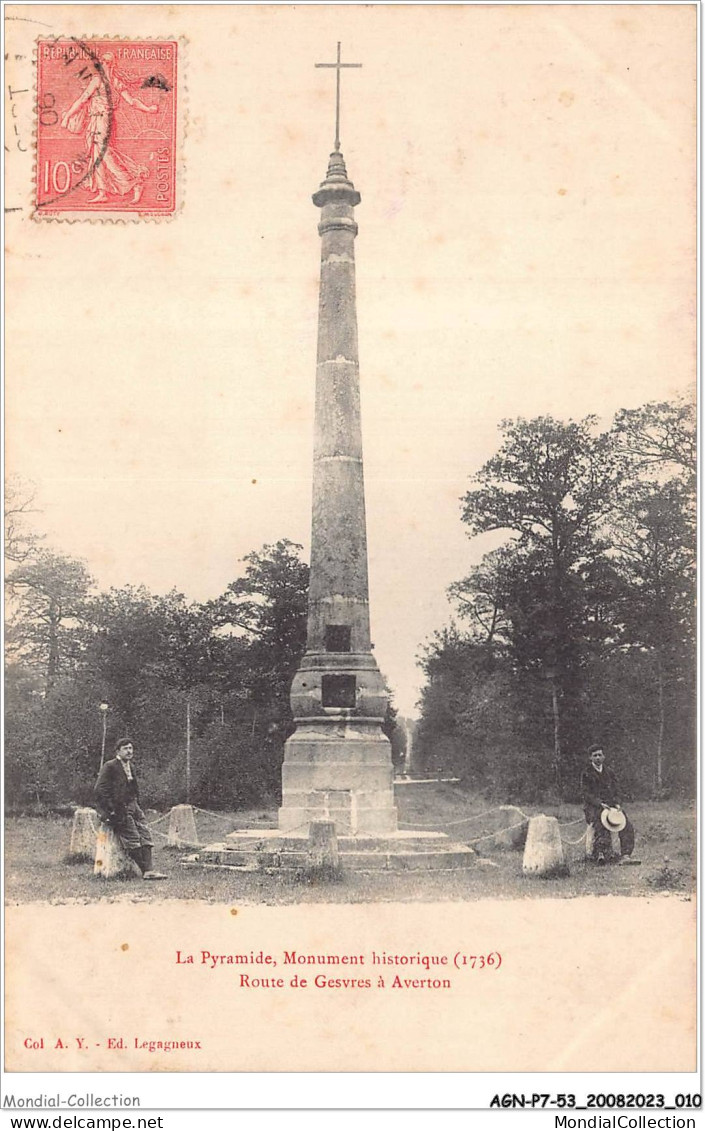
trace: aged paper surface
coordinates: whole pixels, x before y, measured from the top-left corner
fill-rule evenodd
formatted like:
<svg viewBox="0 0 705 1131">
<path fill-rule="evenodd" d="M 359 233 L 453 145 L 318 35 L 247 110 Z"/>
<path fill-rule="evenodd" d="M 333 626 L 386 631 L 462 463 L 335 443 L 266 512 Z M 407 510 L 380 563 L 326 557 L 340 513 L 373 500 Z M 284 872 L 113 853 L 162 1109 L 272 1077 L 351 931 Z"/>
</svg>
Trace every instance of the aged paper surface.
<svg viewBox="0 0 705 1131">
<path fill-rule="evenodd" d="M 610 916 L 619 924 L 620 940 L 605 970 L 604 950 L 593 929 L 602 912 L 593 899 L 569 901 L 358 907 L 241 908 L 234 919 L 229 907 L 164 905 L 152 908 L 121 904 L 77 908 L 14 908 L 9 918 L 8 949 L 15 955 L 8 1000 L 8 1036 L 17 1051 L 7 1059 L 12 1069 L 66 1071 L 390 1071 L 605 1071 L 605 1048 L 617 1026 L 622 1044 L 609 1055 L 611 1071 L 688 1071 L 694 1067 L 692 905 L 683 902 L 610 900 Z M 356 954 L 397 950 L 443 954 L 465 947 L 492 949 L 498 939 L 506 940 L 504 971 L 483 976 L 469 970 L 444 970 L 451 990 L 393 990 L 389 967 L 283 966 L 283 952 Z M 283 990 L 239 986 L 244 967 L 176 966 L 176 952 L 199 954 L 205 946 L 213 953 L 270 951 L 280 962 L 264 974 L 282 974 L 287 984 Z M 41 1031 L 65 1039 L 69 1049 L 24 1050 L 18 1035 L 37 1034 Z M 371 976 L 372 987 L 358 990 L 313 985 L 315 977 Z M 48 962 L 42 923 L 49 912 L 57 939 Z M 198 1041 L 201 1047 L 161 1052 L 156 1041 Z M 659 935 L 667 905 L 671 943 Z M 593 1008 L 597 984 L 610 1008 Z M 76 1046 L 74 1035 L 87 1037 L 90 1052 Z M 309 983 L 302 988 L 289 984 L 295 974 Z M 381 971 L 388 987 L 374 988 Z M 116 987 L 128 984 L 131 992 L 117 995 Z M 247 967 L 251 980 L 262 968 Z M 86 947 L 95 957 L 86 967 Z"/>
<path fill-rule="evenodd" d="M 322 179 L 332 141 L 332 83 L 313 67 L 340 41 L 364 67 L 345 83 L 342 148 L 361 197 L 357 273 L 373 624 L 380 662 L 412 711 L 417 646 L 446 616 L 444 588 L 462 572 L 466 541 L 456 514 L 466 478 L 492 452 L 499 418 L 542 413 L 578 417 L 674 396 L 692 387 L 694 367 L 695 6 L 525 6 L 399 7 L 13 6 L 7 13 L 7 469 L 38 483 L 50 541 L 86 561 L 103 585 L 141 584 L 204 599 L 223 590 L 244 552 L 284 534 L 307 543 L 319 246 L 310 194 Z M 695 920 L 692 902 L 677 896 L 463 901 L 273 907 L 240 902 L 234 880 L 232 903 L 137 901 L 112 894 L 95 903 L 23 903 L 7 907 L 6 1068 L 10 1071 L 692 1071 L 695 1066 Z M 174 217 L 157 224 L 139 213 L 36 222 L 36 42 L 58 40 L 178 43 L 184 52 L 178 90 L 187 121 L 175 156 L 184 198 Z M 503 967 L 482 977 L 454 969 L 449 989 L 297 988 L 289 982 L 279 990 L 240 987 L 234 968 L 177 963 L 177 952 L 349 953 L 476 953 L 501 952 Z M 149 1049 L 159 1041 L 200 1042 L 200 1050 Z"/>
</svg>

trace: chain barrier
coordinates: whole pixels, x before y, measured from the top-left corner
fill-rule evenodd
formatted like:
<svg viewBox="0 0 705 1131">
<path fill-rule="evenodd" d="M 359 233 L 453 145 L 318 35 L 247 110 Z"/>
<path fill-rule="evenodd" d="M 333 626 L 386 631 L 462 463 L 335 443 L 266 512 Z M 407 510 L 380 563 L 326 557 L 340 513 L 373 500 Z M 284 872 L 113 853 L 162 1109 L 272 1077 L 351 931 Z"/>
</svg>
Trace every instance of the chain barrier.
<svg viewBox="0 0 705 1131">
<path fill-rule="evenodd" d="M 481 837 L 466 842 L 471 845 L 492 838 L 503 833 L 508 832 L 523 826 L 524 822 L 522 821 L 507 827 Z M 566 840 L 561 834 L 561 840 L 564 845 L 576 846 L 582 843 L 586 839 L 587 829 L 578 840 Z M 575 824 L 575 821 L 566 824 Z M 558 827 L 567 827 L 566 825 Z"/>
<path fill-rule="evenodd" d="M 500 811 L 503 807 L 494 808 L 457 820 L 435 824 L 425 824 L 413 825 L 408 822 L 400 822 L 400 827 L 406 827 L 407 831 L 442 829 L 468 823 Z M 522 827 L 531 818 L 516 806 L 523 820 L 465 842 L 470 845 L 478 844 Z M 229 823 L 232 818 L 194 806 L 194 811 Z M 155 827 L 168 816 L 168 812 L 148 826 L 164 839 L 168 841 L 168 835 Z M 578 846 L 586 840 L 587 830 L 576 840 L 568 840 L 561 836 L 562 842 L 569 846 Z M 293 834 L 311 825 L 308 819 L 286 831 L 285 835 Z M 581 822 L 585 819 L 581 817 L 572 821 L 559 823 L 559 828 L 564 829 Z M 98 836 L 99 832 L 94 823 L 93 818 L 89 815 L 89 820 L 93 833 Z M 246 830 L 251 836 L 261 830 Z M 241 831 L 234 828 L 234 832 Z M 289 849 L 282 849 L 283 853 Z"/>
<path fill-rule="evenodd" d="M 564 844 L 574 846 L 578 845 L 585 841 L 587 834 L 587 829 L 578 840 L 566 840 L 562 838 Z"/>
<path fill-rule="evenodd" d="M 497 807 L 464 819 L 432 825 L 412 825 L 405 822 L 399 823 L 403 826 L 406 825 L 409 831 L 431 829 L 440 829 L 463 824 L 500 811 L 503 807 Z M 514 824 L 466 841 L 470 846 L 522 827 L 526 821 L 530 820 L 530 816 L 518 807 L 514 806 L 522 816 L 522 820 Z M 576 846 L 582 843 L 586 838 L 587 832 L 586 830 L 578 840 L 566 840 L 561 833 L 561 841 L 567 845 Z M 571 821 L 558 824 L 560 829 L 568 828 L 585 820 L 582 816 Z"/>
<path fill-rule="evenodd" d="M 165 820 L 170 814 L 166 813 L 153 822 L 152 821 L 149 825 L 150 828 L 154 828 L 158 824 Z"/>
<path fill-rule="evenodd" d="M 92 831 L 96 837 L 100 834 L 100 828 L 97 829 L 92 817 L 89 817 L 89 821 L 91 826 Z M 155 828 L 156 821 L 155 823 L 148 826 L 155 831 L 157 835 L 161 836 L 165 839 L 168 839 L 168 834 L 163 833 L 161 830 Z M 107 829 L 112 829 L 108 822 L 101 822 Z"/>
<path fill-rule="evenodd" d="M 196 806 L 192 806 L 194 812 L 204 814 L 219 820 L 226 821 L 230 821 L 233 819 L 225 815 L 206 810 Z"/>
<path fill-rule="evenodd" d="M 456 820 L 443 822 L 439 824 L 412 824 L 409 822 L 400 822 L 401 825 L 407 825 L 410 831 L 414 829 L 424 830 L 425 829 L 442 829 L 468 823 L 479 819 L 507 808 L 516 808 L 522 816 L 522 822 L 531 818 L 516 806 L 498 806 L 468 817 Z"/>
<path fill-rule="evenodd" d="M 473 839 L 467 842 L 470 845 L 476 844 L 482 841 L 493 838 L 504 833 L 523 827 L 524 822 L 523 820 L 513 825 L 497 830 L 496 831 Z"/>
<path fill-rule="evenodd" d="M 455 820 L 429 824 L 423 823 L 399 822 L 400 827 L 408 831 L 439 830 L 451 827 L 455 827 L 476 821 L 507 808 L 506 806 L 497 806 L 479 813 Z M 229 823 L 232 821 L 232 817 L 196 806 L 192 806 L 195 813 L 201 813 L 212 818 Z M 559 828 L 566 828 L 582 822 L 585 818 L 579 817 L 572 821 L 559 823 Z M 149 828 L 156 829 L 157 825 L 169 817 L 171 813 L 166 813 L 150 824 Z M 530 819 L 530 815 L 526 813 L 517 806 L 513 806 L 521 815 L 523 822 Z M 287 832 L 295 832 L 309 825 L 311 821 L 307 820 Z M 496 834 L 490 833 L 488 837 Z M 519 826 L 508 826 L 512 828 Z"/>
</svg>

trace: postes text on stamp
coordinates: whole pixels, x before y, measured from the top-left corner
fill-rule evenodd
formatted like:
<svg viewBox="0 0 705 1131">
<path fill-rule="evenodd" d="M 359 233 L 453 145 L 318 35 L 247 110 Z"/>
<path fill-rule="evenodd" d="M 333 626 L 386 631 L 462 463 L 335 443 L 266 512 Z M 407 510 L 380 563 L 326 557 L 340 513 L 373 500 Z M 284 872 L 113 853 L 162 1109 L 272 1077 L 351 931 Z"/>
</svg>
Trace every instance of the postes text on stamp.
<svg viewBox="0 0 705 1131">
<path fill-rule="evenodd" d="M 77 39 L 73 38 L 39 39 L 37 45 L 37 95 L 35 217 L 170 216 L 177 207 L 176 183 L 178 42 L 169 40 Z"/>
</svg>

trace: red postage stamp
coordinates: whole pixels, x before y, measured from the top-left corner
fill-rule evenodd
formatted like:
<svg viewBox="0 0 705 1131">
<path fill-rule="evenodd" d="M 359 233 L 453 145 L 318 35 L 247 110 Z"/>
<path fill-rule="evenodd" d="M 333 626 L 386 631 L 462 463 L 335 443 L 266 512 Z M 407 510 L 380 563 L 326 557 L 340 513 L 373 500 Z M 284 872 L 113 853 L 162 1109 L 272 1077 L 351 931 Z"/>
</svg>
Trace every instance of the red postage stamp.
<svg viewBox="0 0 705 1131">
<path fill-rule="evenodd" d="M 178 42 L 169 40 L 136 40 L 58 38 L 37 40 L 37 96 L 35 216 L 108 217 L 172 215 L 177 207 L 177 140 Z"/>
</svg>

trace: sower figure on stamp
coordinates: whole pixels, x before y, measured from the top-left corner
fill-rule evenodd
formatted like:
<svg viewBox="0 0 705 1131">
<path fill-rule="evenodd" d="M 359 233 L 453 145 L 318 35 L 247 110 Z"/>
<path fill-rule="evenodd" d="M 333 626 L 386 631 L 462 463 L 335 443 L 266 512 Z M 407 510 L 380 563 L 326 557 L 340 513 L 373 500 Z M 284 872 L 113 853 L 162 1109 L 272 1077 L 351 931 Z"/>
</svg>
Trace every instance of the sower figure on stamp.
<svg viewBox="0 0 705 1131">
<path fill-rule="evenodd" d="M 145 880 L 165 880 L 165 875 L 154 870 L 152 862 L 153 839 L 144 814 L 139 804 L 139 792 L 136 776 L 131 764 L 134 752 L 133 744 L 129 738 L 122 738 L 116 744 L 116 757 L 102 765 L 95 789 L 96 807 L 103 821 L 114 830 L 128 855 L 135 861 Z"/>
<path fill-rule="evenodd" d="M 128 90 L 129 77 L 119 70 L 111 52 L 104 52 L 98 73 L 92 74 L 88 67 L 82 75 L 85 86 L 83 91 L 62 116 L 61 125 L 73 133 L 85 133 L 87 155 L 89 163 L 88 188 L 97 192 L 89 203 L 101 203 L 108 200 L 109 195 L 124 195 L 133 192 L 133 203 L 137 203 L 142 195 L 144 182 L 149 177 L 149 170 L 115 147 L 115 113 L 120 100 L 148 114 L 157 114 L 157 105 L 146 103 Z"/>
<path fill-rule="evenodd" d="M 597 744 L 588 749 L 589 763 L 581 774 L 581 790 L 586 821 L 593 831 L 592 859 L 599 864 L 605 864 L 611 852 L 611 832 L 618 832 L 621 852 L 620 863 L 638 863 L 632 859 L 635 837 L 634 828 L 621 807 L 619 786 L 614 772 L 605 766 L 605 757 L 602 747 Z"/>
</svg>

